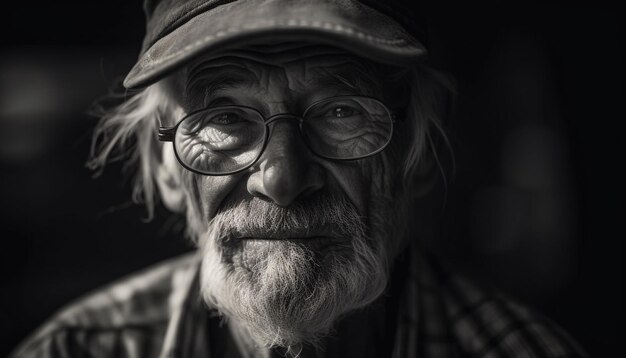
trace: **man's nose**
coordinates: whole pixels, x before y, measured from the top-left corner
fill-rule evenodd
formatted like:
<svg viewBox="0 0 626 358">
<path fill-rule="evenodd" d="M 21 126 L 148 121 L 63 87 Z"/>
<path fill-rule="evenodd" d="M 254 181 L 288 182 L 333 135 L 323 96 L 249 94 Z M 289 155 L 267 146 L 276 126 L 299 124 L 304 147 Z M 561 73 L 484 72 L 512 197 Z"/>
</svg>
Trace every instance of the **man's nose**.
<svg viewBox="0 0 626 358">
<path fill-rule="evenodd" d="M 303 142 L 299 132 L 297 122 L 287 119 L 282 119 L 271 124 L 271 130 L 265 150 L 254 167 L 256 171 L 248 178 L 247 187 L 249 194 L 269 200 L 281 206 L 288 206 L 297 200 L 309 196 L 324 187 L 325 174 L 323 169 Z"/>
</svg>

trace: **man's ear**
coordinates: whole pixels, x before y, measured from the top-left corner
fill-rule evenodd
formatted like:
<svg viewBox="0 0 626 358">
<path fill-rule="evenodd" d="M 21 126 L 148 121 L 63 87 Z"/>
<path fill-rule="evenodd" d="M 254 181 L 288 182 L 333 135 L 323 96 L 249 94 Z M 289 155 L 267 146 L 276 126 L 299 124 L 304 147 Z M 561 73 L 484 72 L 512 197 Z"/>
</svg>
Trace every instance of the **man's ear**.
<svg viewBox="0 0 626 358">
<path fill-rule="evenodd" d="M 170 210 L 177 213 L 181 213 L 185 208 L 186 200 L 181 178 L 181 170 L 174 153 L 173 146 L 166 144 L 162 146 L 162 156 L 161 161 L 158 165 L 156 175 L 156 182 L 164 205 Z"/>
</svg>

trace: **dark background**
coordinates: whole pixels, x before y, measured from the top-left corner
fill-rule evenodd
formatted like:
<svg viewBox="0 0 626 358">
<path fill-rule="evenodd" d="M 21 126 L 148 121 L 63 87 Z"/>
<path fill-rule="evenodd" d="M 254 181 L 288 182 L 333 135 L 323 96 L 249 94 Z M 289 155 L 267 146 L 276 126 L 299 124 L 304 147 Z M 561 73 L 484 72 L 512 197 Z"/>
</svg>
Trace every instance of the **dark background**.
<svg viewBox="0 0 626 358">
<path fill-rule="evenodd" d="M 432 217 L 443 222 L 427 245 L 450 258 L 458 267 L 485 284 L 494 285 L 536 308 L 567 329 L 593 356 L 603 357 L 621 352 L 616 343 L 623 338 L 624 245 L 619 218 L 623 216 L 622 191 L 622 107 L 624 95 L 621 19 L 616 7 L 596 2 L 580 6 L 510 2 L 505 6 L 473 5 L 457 6 L 440 2 L 421 6 L 421 17 L 428 20 L 431 63 L 456 79 L 458 90 L 456 113 L 447 126 L 457 161 L 456 175 L 450 175 L 445 211 Z M 144 222 L 145 210 L 130 202 L 129 180 L 121 165 L 114 164 L 95 180 L 85 166 L 94 119 L 86 114 L 89 104 L 132 67 L 142 39 L 144 22 L 140 1 L 103 1 L 18 2 L 2 10 L 0 54 L 0 212 L 1 264 L 0 357 L 8 353 L 20 340 L 64 304 L 86 292 L 156 261 L 192 249 L 181 236 L 181 225 L 160 207 L 153 222 Z"/>
</svg>

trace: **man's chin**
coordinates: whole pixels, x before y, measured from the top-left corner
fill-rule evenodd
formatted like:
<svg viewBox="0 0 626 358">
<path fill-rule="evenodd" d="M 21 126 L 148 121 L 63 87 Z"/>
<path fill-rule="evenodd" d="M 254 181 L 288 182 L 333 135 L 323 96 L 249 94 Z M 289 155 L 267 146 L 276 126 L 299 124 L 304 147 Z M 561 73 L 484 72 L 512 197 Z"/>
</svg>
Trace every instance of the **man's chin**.
<svg viewBox="0 0 626 358">
<path fill-rule="evenodd" d="M 328 333 L 341 315 L 370 303 L 380 296 L 386 286 L 388 275 L 386 242 L 380 235 L 368 239 L 366 220 L 345 196 L 335 196 L 318 194 L 288 207 L 280 207 L 257 198 L 227 202 L 211 221 L 205 232 L 198 232 L 199 243 L 204 255 L 201 276 L 201 288 L 203 296 L 208 305 L 218 310 L 228 319 L 235 322 L 256 345 L 263 347 L 282 347 L 287 348 L 305 343 L 316 343 Z M 326 239 L 327 235 L 346 239 Z"/>
<path fill-rule="evenodd" d="M 369 303 L 379 296 L 385 286 L 387 277 L 384 263 L 363 243 L 333 239 L 320 238 L 316 239 L 284 239 L 280 240 L 252 239 L 239 240 L 237 249 L 231 248 L 227 258 L 214 252 L 205 252 L 202 268 L 202 289 L 204 298 L 209 305 L 218 309 L 228 318 L 237 321 L 257 345 L 267 347 L 279 346 L 288 347 L 303 343 L 315 343 L 328 332 L 340 315 Z"/>
</svg>

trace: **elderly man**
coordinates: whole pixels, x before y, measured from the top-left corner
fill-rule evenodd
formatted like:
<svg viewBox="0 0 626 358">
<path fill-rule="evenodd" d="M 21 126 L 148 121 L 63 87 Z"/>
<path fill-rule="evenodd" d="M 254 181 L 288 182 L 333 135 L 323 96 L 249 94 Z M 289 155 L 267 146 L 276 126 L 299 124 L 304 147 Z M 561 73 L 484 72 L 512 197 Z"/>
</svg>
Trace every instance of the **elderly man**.
<svg viewBox="0 0 626 358">
<path fill-rule="evenodd" d="M 18 357 L 88 356 L 101 357 L 246 357 L 294 356 L 305 357 L 582 357 L 586 355 L 560 329 L 547 320 L 498 294 L 487 294 L 463 278 L 452 273 L 419 250 L 416 236 L 407 229 L 413 207 L 435 182 L 439 167 L 434 144 L 441 133 L 441 96 L 447 89 L 442 77 L 424 65 L 424 46 L 410 33 L 398 7 L 391 2 L 344 0 L 183 1 L 147 0 L 147 33 L 140 59 L 127 76 L 124 85 L 133 90 L 126 101 L 106 114 L 97 129 L 91 166 L 101 169 L 115 150 L 134 138 L 132 161 L 139 169 L 136 188 L 151 211 L 158 197 L 168 209 L 186 215 L 188 235 L 199 248 L 196 253 L 169 261 L 99 291 L 63 310 L 13 353 Z"/>
</svg>

